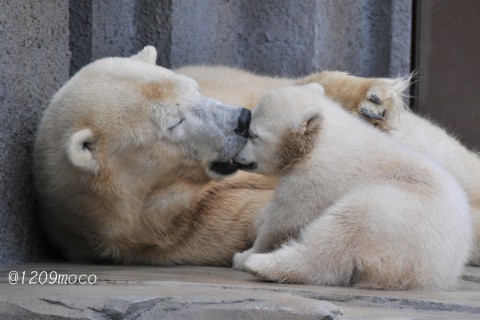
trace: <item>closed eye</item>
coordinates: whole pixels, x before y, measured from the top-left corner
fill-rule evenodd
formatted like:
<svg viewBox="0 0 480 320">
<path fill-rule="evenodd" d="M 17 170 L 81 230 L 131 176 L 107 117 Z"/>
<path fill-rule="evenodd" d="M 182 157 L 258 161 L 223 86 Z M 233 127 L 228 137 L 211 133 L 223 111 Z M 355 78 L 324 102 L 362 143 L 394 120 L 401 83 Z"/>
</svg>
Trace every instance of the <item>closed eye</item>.
<svg viewBox="0 0 480 320">
<path fill-rule="evenodd" d="M 180 121 L 174 125 L 168 128 L 168 130 L 171 130 L 175 128 L 181 124 L 185 121 L 185 118 L 181 118 L 183 119 L 180 119 Z"/>
<path fill-rule="evenodd" d="M 250 139 L 252 139 L 259 138 L 257 137 L 259 136 L 254 133 L 250 131 L 248 135 L 249 140 Z"/>
</svg>

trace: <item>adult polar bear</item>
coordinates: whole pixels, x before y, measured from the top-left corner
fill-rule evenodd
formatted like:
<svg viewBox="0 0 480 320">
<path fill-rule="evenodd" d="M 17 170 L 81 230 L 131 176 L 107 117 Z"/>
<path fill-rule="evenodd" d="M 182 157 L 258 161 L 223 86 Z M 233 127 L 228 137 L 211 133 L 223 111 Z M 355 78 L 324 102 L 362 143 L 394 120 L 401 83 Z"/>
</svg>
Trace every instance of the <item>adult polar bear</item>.
<svg viewBox="0 0 480 320">
<path fill-rule="evenodd" d="M 213 179 L 236 168 L 229 161 L 245 141 L 243 136 L 233 134 L 241 108 L 231 108 L 201 97 L 194 81 L 155 65 L 156 51 L 151 47 L 147 47 L 132 58 L 110 58 L 99 60 L 82 69 L 55 95 L 42 120 L 36 141 L 34 171 L 41 216 L 47 234 L 71 261 L 101 261 L 118 263 L 230 265 L 233 254 L 252 245 L 261 218 L 260 211 L 270 199 L 276 181 L 241 172 L 219 182 Z M 394 80 L 364 79 L 327 71 L 297 82 L 318 81 L 332 97 L 352 111 L 375 110 L 379 107 L 395 109 L 401 102 L 401 85 Z M 253 106 L 264 92 L 295 80 L 262 78 L 254 77 L 255 82 L 239 84 L 244 78 L 232 79 L 216 78 L 231 89 L 198 79 L 204 94 L 240 105 Z M 381 123 L 381 119 L 372 112 L 363 112 Z"/>
</svg>

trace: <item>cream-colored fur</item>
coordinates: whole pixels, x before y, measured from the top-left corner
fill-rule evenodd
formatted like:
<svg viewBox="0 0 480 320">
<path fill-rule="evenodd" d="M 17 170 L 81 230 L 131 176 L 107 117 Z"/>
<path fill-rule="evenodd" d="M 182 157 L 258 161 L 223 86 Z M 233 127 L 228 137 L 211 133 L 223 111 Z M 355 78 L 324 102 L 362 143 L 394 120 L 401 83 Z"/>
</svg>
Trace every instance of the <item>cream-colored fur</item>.
<svg viewBox="0 0 480 320">
<path fill-rule="evenodd" d="M 480 266 L 480 155 L 469 150 L 464 146 L 455 138 L 440 127 L 425 119 L 416 115 L 409 110 L 402 108 L 393 110 L 396 116 L 391 119 L 390 123 L 391 129 L 389 133 L 392 138 L 413 149 L 427 155 L 439 163 L 457 179 L 467 195 L 470 205 L 470 209 L 474 231 L 474 244 L 469 263 L 470 265 Z"/>
<path fill-rule="evenodd" d="M 265 207 L 263 224 L 252 249 L 235 255 L 234 267 L 247 269 L 258 275 L 274 281 L 328 285 L 355 285 L 371 288 L 424 289 L 445 289 L 454 285 L 467 260 L 473 239 L 468 200 L 461 186 L 442 166 L 417 152 L 389 138 L 371 126 L 355 118 L 325 96 L 323 88 L 316 84 L 277 89 L 267 94 L 253 110 L 249 141 L 235 159 L 257 173 L 281 176 L 271 202 Z M 276 244 L 292 238 L 300 237 L 271 252 Z"/>
<path fill-rule="evenodd" d="M 226 177 L 210 169 L 215 160 L 228 161 L 246 141 L 233 131 L 240 108 L 228 106 L 203 96 L 242 106 L 253 106 L 266 90 L 293 81 L 254 76 L 241 71 L 222 68 L 194 68 L 202 96 L 198 92 L 197 83 L 191 79 L 155 65 L 156 49 L 147 47 L 133 57 L 101 59 L 85 67 L 61 88 L 46 111 L 38 131 L 35 152 L 35 182 L 41 218 L 47 234 L 71 261 L 97 261 L 118 263 L 230 265 L 234 253 L 251 247 L 262 218 L 261 210 L 270 199 L 277 179 L 242 172 Z M 388 105 L 400 98 L 392 80 L 367 79 L 352 77 L 344 74 L 327 72 L 312 76 L 323 84 L 332 97 L 347 105 L 353 113 L 365 107 L 378 108 L 371 94 L 376 94 Z"/>
<path fill-rule="evenodd" d="M 349 111 L 363 118 L 361 111 L 366 111 L 377 114 L 386 108 L 393 109 L 399 105 L 403 106 L 402 96 L 406 82 L 402 79 L 374 78 L 361 78 L 349 75 L 343 72 L 333 71 L 326 71 L 309 75 L 300 79 L 271 77 L 257 75 L 241 70 L 219 66 L 188 66 L 174 70 L 174 71 L 192 78 L 196 80 L 200 87 L 201 92 L 206 96 L 212 97 L 226 103 L 242 106 L 249 109 L 253 108 L 264 94 L 273 89 L 293 85 L 301 85 L 309 83 L 317 83 L 323 86 L 327 95 Z M 383 129 L 388 129 L 388 120 L 392 113 L 387 113 L 385 121 L 369 120 Z"/>
<path fill-rule="evenodd" d="M 469 261 L 471 265 L 480 266 L 480 156 L 476 153 L 469 150 L 450 134 L 437 125 L 417 115 L 405 108 L 402 99 L 402 93 L 409 85 L 408 79 L 360 78 L 349 75 L 345 73 L 328 71 L 317 73 L 301 79 L 274 78 L 255 75 L 244 71 L 221 67 L 212 67 L 193 66 L 180 69 L 176 71 L 196 79 L 202 91 L 222 101 L 238 105 L 251 107 L 258 103 L 260 97 L 269 90 L 283 86 L 311 83 L 317 83 L 324 86 L 326 94 L 352 113 L 369 121 L 383 130 L 398 141 L 420 152 L 424 153 L 441 164 L 458 180 L 468 196 L 475 233 L 474 247 Z M 365 114 L 382 116 L 377 118 L 365 117 Z"/>
</svg>

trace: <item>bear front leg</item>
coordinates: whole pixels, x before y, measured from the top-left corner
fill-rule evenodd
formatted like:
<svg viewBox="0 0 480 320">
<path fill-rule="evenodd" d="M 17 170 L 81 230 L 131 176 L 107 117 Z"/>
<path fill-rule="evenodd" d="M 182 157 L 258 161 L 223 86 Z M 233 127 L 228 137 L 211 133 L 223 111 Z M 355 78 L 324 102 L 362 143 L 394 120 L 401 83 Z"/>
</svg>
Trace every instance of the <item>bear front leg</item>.
<svg viewBox="0 0 480 320">
<path fill-rule="evenodd" d="M 391 121 L 405 106 L 403 99 L 405 90 L 409 87 L 411 77 L 403 78 L 365 78 L 353 76 L 344 72 L 328 71 L 323 72 L 311 75 L 299 80 L 297 84 L 305 84 L 314 82 L 323 86 L 327 95 L 346 109 L 377 127 L 385 131 L 389 130 Z"/>
</svg>

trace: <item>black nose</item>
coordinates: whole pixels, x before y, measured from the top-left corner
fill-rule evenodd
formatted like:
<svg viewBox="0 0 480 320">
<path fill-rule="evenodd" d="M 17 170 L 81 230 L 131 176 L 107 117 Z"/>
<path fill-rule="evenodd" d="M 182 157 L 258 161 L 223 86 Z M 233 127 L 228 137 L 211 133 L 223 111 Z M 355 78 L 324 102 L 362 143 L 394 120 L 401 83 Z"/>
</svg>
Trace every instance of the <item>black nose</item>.
<svg viewBox="0 0 480 320">
<path fill-rule="evenodd" d="M 234 130 L 236 134 L 240 135 L 246 138 L 248 137 L 249 127 L 251 119 L 251 111 L 247 109 L 243 108 L 239 116 L 238 121 L 237 128 Z"/>
</svg>

